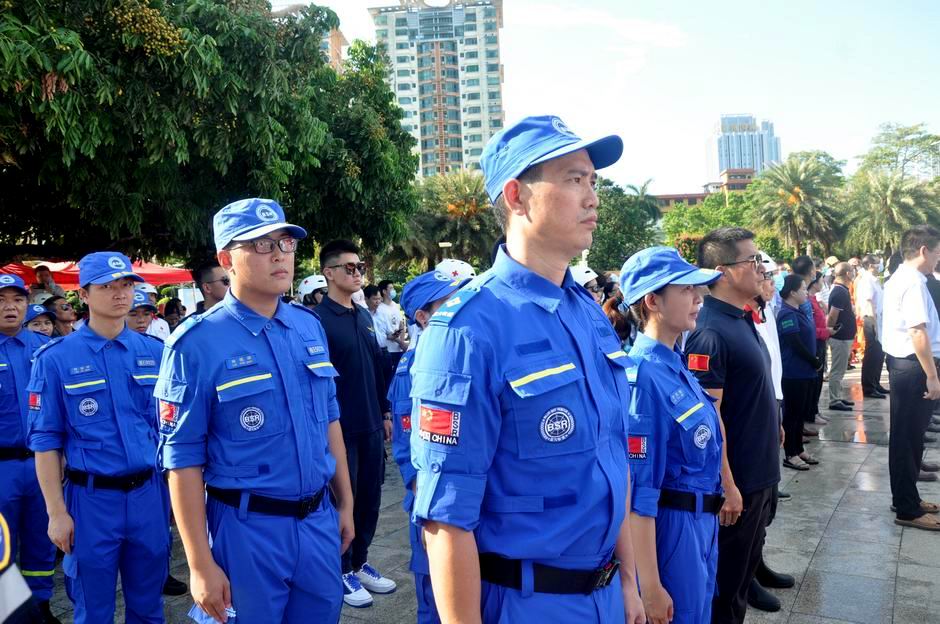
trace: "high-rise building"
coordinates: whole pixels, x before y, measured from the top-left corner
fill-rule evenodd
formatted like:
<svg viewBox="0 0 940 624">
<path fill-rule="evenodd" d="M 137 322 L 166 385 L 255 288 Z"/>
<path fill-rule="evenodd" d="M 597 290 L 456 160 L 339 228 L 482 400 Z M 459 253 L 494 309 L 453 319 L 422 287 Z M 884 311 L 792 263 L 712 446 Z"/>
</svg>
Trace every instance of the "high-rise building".
<svg viewBox="0 0 940 624">
<path fill-rule="evenodd" d="M 715 132 L 714 143 L 717 159 L 717 172 L 712 168 L 713 174 L 736 169 L 752 169 L 758 174 L 772 165 L 782 161 L 780 139 L 775 136 L 773 123 L 768 121 L 758 122 L 752 115 L 722 115 Z"/>
<path fill-rule="evenodd" d="M 415 137 L 420 155 L 419 175 L 426 176 L 456 170 L 477 168 L 486 141 L 504 126 L 504 114 L 502 100 L 503 67 L 500 62 L 499 32 L 503 22 L 501 0 L 399 0 L 399 5 L 368 9 L 375 23 L 377 43 L 384 45 L 391 62 L 388 81 L 405 115 L 402 126 Z"/>
<path fill-rule="evenodd" d="M 333 29 L 322 37 L 320 48 L 331 67 L 337 72 L 341 72 L 346 49 L 349 44 L 342 32 L 338 29 Z"/>
</svg>

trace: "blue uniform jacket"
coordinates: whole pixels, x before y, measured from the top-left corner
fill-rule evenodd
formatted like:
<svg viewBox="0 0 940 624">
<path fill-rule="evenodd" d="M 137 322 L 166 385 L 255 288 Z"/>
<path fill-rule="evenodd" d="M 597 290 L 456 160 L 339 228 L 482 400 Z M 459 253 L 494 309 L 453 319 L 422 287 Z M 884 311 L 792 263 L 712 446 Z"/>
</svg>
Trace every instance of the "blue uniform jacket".
<svg viewBox="0 0 940 624">
<path fill-rule="evenodd" d="M 402 355 L 389 388 L 388 398 L 391 408 L 393 420 L 392 450 L 394 458 L 399 467 L 406 490 L 403 507 L 406 511 L 410 512 L 412 508 L 413 498 L 411 487 L 416 477 L 416 471 L 411 462 L 411 447 L 410 438 L 412 430 L 411 418 L 412 402 L 410 397 L 412 385 L 410 371 L 414 361 L 415 349 L 407 351 Z"/>
<path fill-rule="evenodd" d="M 30 378 L 31 362 L 34 352 L 50 340 L 45 336 L 22 328 L 15 336 L 0 335 L 0 447 L 13 447 L 22 448 L 26 447 L 26 442 L 28 411 L 28 393 L 26 388 Z"/>
<path fill-rule="evenodd" d="M 417 471 L 417 498 L 414 508 L 415 521 L 432 520 L 474 531 L 479 550 L 512 558 L 548 561 L 563 568 L 599 565 L 612 551 L 624 516 L 627 488 L 626 426 L 629 391 L 625 369 L 630 363 L 605 315 L 586 290 L 567 273 L 561 288 L 514 261 L 502 247 L 492 268 L 454 295 L 436 312 L 418 345 L 412 370 L 412 461 Z"/>
<path fill-rule="evenodd" d="M 261 494 L 285 498 L 309 497 L 323 488 L 335 472 L 335 461 L 329 453 L 327 431 L 329 423 L 339 418 L 334 379 L 337 373 L 330 360 L 326 337 L 315 314 L 301 306 L 279 302 L 273 319 L 259 315 L 237 300 L 230 291 L 222 302 L 178 328 L 166 341 L 155 395 L 160 401 L 163 466 L 168 469 L 203 466 L 206 484 L 224 489 L 245 489 Z"/>
<path fill-rule="evenodd" d="M 720 493 L 721 448 L 722 444 L 721 432 L 713 398 L 702 389 L 694 375 L 688 371 L 680 354 L 668 348 L 658 341 L 639 333 L 629 356 L 637 362 L 630 412 L 630 431 L 628 449 L 633 480 L 631 507 L 639 515 L 653 517 L 657 516 L 660 491 L 666 489 L 712 494 Z"/>
<path fill-rule="evenodd" d="M 69 467 L 94 474 L 113 476 L 135 473 L 156 466 L 158 440 L 155 402 L 151 394 L 157 377 L 161 348 L 159 342 L 126 328 L 113 340 L 102 337 L 85 324 L 77 331 L 58 340 L 52 340 L 37 351 L 30 381 L 28 440 L 29 448 L 36 452 L 64 449 Z"/>
</svg>

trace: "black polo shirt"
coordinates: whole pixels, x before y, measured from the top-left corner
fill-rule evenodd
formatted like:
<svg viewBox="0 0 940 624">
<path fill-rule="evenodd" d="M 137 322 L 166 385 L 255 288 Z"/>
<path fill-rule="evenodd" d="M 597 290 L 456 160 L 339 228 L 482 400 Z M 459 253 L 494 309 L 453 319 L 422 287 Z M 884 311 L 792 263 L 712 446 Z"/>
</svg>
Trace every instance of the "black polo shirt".
<svg viewBox="0 0 940 624">
<path fill-rule="evenodd" d="M 832 335 L 832 338 L 840 340 L 854 340 L 857 331 L 855 314 L 849 290 L 846 286 L 837 283 L 833 285 L 829 298 L 829 306 L 840 309 L 837 320 L 837 324 L 840 325 L 840 329 Z"/>
<path fill-rule="evenodd" d="M 340 410 L 340 421 L 345 437 L 373 432 L 383 427 L 382 419 L 383 413 L 389 411 L 387 399 L 384 394 L 385 383 L 381 353 L 376 342 L 372 320 L 368 310 L 355 304 L 350 309 L 325 296 L 315 309 L 327 336 L 330 359 L 340 376 L 336 378 L 337 400 Z"/>
<path fill-rule="evenodd" d="M 689 369 L 697 376 L 704 389 L 723 389 L 720 412 L 726 431 L 726 448 L 735 483 L 743 495 L 775 485 L 780 479 L 778 408 L 772 380 L 770 355 L 756 331 L 751 314 L 711 296 L 707 296 L 698 318 L 696 329 L 689 335 L 685 350 Z"/>
</svg>

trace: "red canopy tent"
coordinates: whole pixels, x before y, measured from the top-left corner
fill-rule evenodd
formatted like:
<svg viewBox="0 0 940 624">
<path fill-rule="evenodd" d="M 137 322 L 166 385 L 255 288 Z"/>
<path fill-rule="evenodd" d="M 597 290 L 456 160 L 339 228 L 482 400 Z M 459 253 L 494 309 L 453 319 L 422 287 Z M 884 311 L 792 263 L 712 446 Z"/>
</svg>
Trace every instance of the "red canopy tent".
<svg viewBox="0 0 940 624">
<path fill-rule="evenodd" d="M 133 271 L 144 278 L 146 282 L 155 285 L 178 284 L 192 282 L 193 278 L 189 271 L 172 267 L 167 267 L 151 263 L 138 261 L 133 263 Z M 37 262 L 36 266 L 41 265 L 48 267 L 52 273 L 55 283 L 66 290 L 75 290 L 79 288 L 79 270 L 76 262 Z M 19 275 L 28 285 L 36 283 L 35 273 L 32 267 L 21 263 L 12 263 L 0 267 L 0 272 Z"/>
</svg>

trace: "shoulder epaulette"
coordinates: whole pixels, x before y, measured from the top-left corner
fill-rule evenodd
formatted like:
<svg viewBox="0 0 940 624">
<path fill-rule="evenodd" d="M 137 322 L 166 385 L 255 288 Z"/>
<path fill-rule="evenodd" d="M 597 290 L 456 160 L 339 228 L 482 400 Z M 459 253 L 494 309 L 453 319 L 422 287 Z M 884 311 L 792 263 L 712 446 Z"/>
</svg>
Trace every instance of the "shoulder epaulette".
<svg viewBox="0 0 940 624">
<path fill-rule="evenodd" d="M 51 339 L 50 341 L 46 343 L 41 346 L 34 352 L 32 357 L 34 360 L 41 355 L 46 352 L 55 345 L 60 343 L 64 340 L 64 336 L 60 336 Z"/>
<path fill-rule="evenodd" d="M 149 334 L 143 334 L 146 336 L 155 340 L 161 344 L 161 345 L 164 344 L 164 340 L 159 337 L 155 335 Z"/>
<path fill-rule="evenodd" d="M 202 321 L 203 315 L 192 315 L 185 320 L 171 332 L 170 336 L 164 341 L 165 346 L 172 348 L 178 342 L 179 342 L 186 333 Z"/>
<path fill-rule="evenodd" d="M 430 319 L 429 324 L 443 326 L 447 326 L 455 317 L 467 304 L 471 300 L 482 290 L 482 286 L 491 280 L 495 278 L 495 273 L 488 271 L 473 279 L 467 284 L 448 299 L 435 313 Z"/>
<path fill-rule="evenodd" d="M 295 301 L 292 301 L 287 304 L 292 307 L 303 311 L 307 313 L 312 315 L 319 320 L 319 315 L 313 310 Z"/>
</svg>

